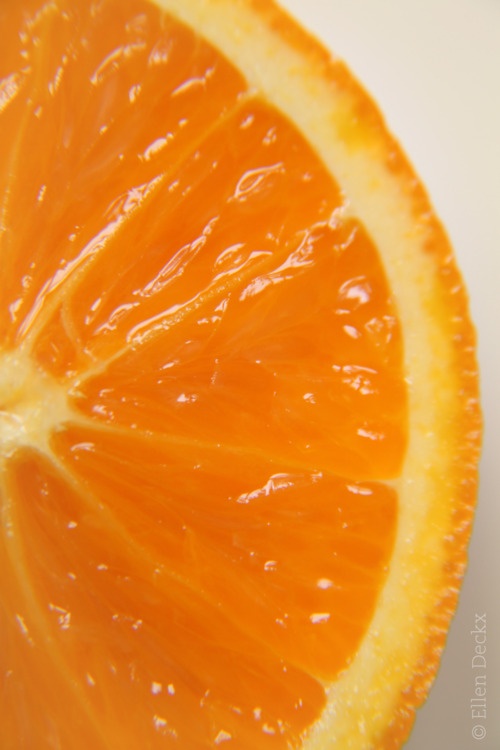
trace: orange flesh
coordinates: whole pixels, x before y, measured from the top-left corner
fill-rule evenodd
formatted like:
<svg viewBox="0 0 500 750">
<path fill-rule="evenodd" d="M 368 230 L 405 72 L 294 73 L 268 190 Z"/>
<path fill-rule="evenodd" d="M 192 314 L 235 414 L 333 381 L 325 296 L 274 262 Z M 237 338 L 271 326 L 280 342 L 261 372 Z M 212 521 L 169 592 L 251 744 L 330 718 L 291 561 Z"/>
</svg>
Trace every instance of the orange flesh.
<svg viewBox="0 0 500 750">
<path fill-rule="evenodd" d="M 342 195 L 309 146 L 285 119 L 247 87 L 240 74 L 208 44 L 148 3 L 119 0 L 71 3 L 8 3 L 0 11 L 7 44 L 1 55 L 0 217 L 1 221 L 0 352 L 21 352 L 66 396 L 73 416 L 51 432 L 48 451 L 29 444 L 0 452 L 2 531 L 0 538 L 0 736 L 3 748 L 206 748 L 230 740 L 231 748 L 294 748 L 325 705 L 324 685 L 349 663 L 368 625 L 390 560 L 397 517 L 397 495 L 385 482 L 398 475 L 406 447 L 406 404 L 399 325 L 376 251 L 359 222 L 346 218 Z"/>
</svg>

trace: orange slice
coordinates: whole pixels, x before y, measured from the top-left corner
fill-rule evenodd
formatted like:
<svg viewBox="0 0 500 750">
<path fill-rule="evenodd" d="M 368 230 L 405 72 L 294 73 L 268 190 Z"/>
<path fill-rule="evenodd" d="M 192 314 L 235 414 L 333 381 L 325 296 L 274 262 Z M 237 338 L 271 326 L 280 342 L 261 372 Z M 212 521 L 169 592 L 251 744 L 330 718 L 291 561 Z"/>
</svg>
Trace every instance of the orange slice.
<svg viewBox="0 0 500 750">
<path fill-rule="evenodd" d="M 2 750 L 182 748 L 282 748 L 362 750 L 400 747 L 433 680 L 463 573 L 474 502 L 480 426 L 473 330 L 468 318 L 466 297 L 449 244 L 421 186 L 370 100 L 346 70 L 269 0 L 25 0 L 1 4 L 0 139 L 0 735 Z"/>
</svg>

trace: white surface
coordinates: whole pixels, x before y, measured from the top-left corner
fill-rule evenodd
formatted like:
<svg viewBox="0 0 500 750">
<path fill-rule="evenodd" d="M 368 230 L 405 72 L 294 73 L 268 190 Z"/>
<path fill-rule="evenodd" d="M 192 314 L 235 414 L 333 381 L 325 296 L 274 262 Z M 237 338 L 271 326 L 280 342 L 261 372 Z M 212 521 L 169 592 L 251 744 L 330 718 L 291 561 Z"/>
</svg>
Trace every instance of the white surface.
<svg viewBox="0 0 500 750">
<path fill-rule="evenodd" d="M 500 0 L 307 0 L 281 0 L 281 4 L 345 61 L 379 105 L 387 121 L 426 185 L 436 210 L 447 229 L 469 292 L 472 316 L 478 331 L 485 430 L 479 505 L 470 549 L 470 562 L 457 613 L 451 629 L 438 678 L 426 705 L 420 711 L 406 750 L 500 750 L 500 601 L 498 581 L 500 570 L 500 555 L 497 541 L 500 529 L 500 350 L 499 343 L 500 313 Z M 486 657 L 486 718 L 472 716 L 471 704 L 474 694 L 476 675 L 485 671 L 481 668 L 473 669 L 475 617 L 486 613 L 487 628 Z M 483 726 L 487 735 L 482 739 L 474 739 L 473 727 Z"/>
</svg>

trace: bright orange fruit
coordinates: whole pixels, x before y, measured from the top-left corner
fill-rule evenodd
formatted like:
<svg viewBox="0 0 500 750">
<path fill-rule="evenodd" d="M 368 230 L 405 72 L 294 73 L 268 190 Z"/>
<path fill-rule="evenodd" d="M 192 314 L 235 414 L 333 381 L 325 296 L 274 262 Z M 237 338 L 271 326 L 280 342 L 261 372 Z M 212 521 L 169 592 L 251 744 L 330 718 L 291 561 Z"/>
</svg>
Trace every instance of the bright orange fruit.
<svg viewBox="0 0 500 750">
<path fill-rule="evenodd" d="M 345 70 L 268 0 L 50 0 L 9 0 L 1 4 L 0 99 L 0 736 L 2 750 L 182 748 L 398 748 L 434 675 L 463 570 L 474 499 L 479 433 L 474 337 L 463 289 L 447 240 L 419 184 L 370 100 Z"/>
</svg>

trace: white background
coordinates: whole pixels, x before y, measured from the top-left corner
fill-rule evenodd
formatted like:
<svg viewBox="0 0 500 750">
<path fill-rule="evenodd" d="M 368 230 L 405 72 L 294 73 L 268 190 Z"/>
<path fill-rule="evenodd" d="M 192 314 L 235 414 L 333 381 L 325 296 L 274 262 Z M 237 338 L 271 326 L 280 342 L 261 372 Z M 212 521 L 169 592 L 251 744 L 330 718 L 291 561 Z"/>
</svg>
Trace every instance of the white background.
<svg viewBox="0 0 500 750">
<path fill-rule="evenodd" d="M 380 106 L 392 131 L 397 137 L 427 187 L 436 210 L 447 229 L 469 291 L 472 316 L 478 331 L 485 431 L 479 504 L 470 549 L 470 562 L 457 613 L 451 629 L 438 677 L 427 704 L 419 711 L 415 727 L 405 750 L 500 750 L 500 557 L 498 549 L 500 526 L 500 230 L 500 0 L 281 0 L 282 5 L 346 62 Z M 479 722 L 471 716 L 475 674 L 471 666 L 475 643 L 470 631 L 474 628 L 475 614 L 487 614 L 487 719 Z M 473 738 L 472 727 L 481 722 L 488 732 L 482 742 Z"/>
</svg>

